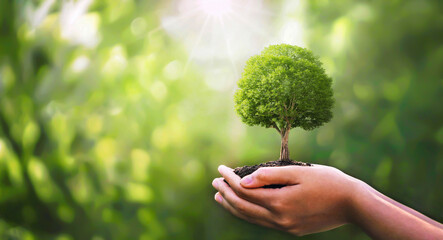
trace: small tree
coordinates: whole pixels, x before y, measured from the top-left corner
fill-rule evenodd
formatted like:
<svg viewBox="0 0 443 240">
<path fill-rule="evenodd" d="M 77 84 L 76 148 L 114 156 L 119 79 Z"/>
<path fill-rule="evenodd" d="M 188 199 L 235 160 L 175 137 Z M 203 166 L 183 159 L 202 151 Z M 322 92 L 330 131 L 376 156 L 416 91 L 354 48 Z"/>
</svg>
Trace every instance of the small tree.
<svg viewBox="0 0 443 240">
<path fill-rule="evenodd" d="M 268 128 L 274 128 L 281 134 L 281 147 L 279 160 L 289 160 L 288 138 L 291 128 L 300 127 L 306 130 L 311 130 L 329 121 L 332 117 L 331 109 L 334 103 L 333 92 L 331 87 L 332 79 L 327 76 L 320 61 L 307 49 L 286 44 L 268 46 L 258 55 L 252 56 L 247 62 L 241 77 L 238 82 L 238 88 L 234 97 L 236 111 L 244 123 L 252 126 L 259 125 Z"/>
</svg>

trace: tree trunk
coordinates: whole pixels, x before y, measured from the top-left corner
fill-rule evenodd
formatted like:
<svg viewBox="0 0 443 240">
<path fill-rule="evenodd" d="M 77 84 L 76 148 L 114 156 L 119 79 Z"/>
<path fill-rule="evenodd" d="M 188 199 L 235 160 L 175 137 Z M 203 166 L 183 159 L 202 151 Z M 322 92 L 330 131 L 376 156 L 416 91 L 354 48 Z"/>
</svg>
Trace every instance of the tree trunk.
<svg viewBox="0 0 443 240">
<path fill-rule="evenodd" d="M 281 134 L 281 145 L 280 156 L 279 160 L 289 160 L 289 154 L 288 141 L 290 128 L 289 128 L 285 130 Z"/>
</svg>

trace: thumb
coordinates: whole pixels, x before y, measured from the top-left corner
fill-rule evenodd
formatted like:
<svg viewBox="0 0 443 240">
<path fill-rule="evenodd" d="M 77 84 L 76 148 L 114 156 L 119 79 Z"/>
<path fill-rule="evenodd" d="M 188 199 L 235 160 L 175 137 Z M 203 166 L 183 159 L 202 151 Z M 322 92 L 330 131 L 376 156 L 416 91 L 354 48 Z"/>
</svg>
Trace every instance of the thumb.
<svg viewBox="0 0 443 240">
<path fill-rule="evenodd" d="M 240 182 L 241 185 L 246 188 L 257 188 L 262 187 L 268 185 L 276 184 L 283 185 L 292 185 L 297 184 L 303 171 L 302 166 L 285 166 L 283 167 L 264 167 L 260 168 L 251 174 L 242 178 Z"/>
</svg>

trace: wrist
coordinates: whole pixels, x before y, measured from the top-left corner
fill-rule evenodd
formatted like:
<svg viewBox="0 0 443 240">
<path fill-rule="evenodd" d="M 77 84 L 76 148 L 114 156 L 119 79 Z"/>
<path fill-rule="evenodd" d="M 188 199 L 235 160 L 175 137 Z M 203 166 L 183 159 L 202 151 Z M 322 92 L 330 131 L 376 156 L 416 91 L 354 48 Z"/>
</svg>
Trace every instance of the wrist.
<svg viewBox="0 0 443 240">
<path fill-rule="evenodd" d="M 348 198 L 347 220 L 348 222 L 356 225 L 360 225 L 361 220 L 360 218 L 362 210 L 365 206 L 368 201 L 372 201 L 374 198 L 372 187 L 366 183 L 358 179 L 353 178 L 350 185 L 350 190 Z"/>
</svg>

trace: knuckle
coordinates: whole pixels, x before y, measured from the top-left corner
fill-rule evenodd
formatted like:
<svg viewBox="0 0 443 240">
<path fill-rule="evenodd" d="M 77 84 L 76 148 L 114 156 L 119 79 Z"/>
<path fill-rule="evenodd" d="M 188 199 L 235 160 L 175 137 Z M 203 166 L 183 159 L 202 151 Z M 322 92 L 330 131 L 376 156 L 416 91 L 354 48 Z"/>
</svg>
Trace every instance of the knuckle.
<svg viewBox="0 0 443 240">
<path fill-rule="evenodd" d="M 243 215 L 246 214 L 246 210 L 244 206 L 242 205 L 238 205 L 237 207 L 237 211 Z"/>
<path fill-rule="evenodd" d="M 244 189 L 240 186 L 234 188 L 233 189 L 237 196 L 239 196 L 241 198 L 245 198 L 247 194 L 246 193 Z"/>
<path fill-rule="evenodd" d="M 236 210 L 240 213 L 244 215 L 246 212 L 247 214 L 247 209 L 245 205 L 240 202 L 241 201 L 235 200 L 233 204 L 235 205 Z"/>
<path fill-rule="evenodd" d="M 283 211 L 281 210 L 284 208 L 284 204 L 282 200 L 275 200 L 270 203 L 271 208 L 277 212 Z"/>
<path fill-rule="evenodd" d="M 259 180 L 265 180 L 269 174 L 269 169 L 265 168 L 261 167 L 263 168 L 259 168 L 256 172 L 255 177 Z"/>
<path fill-rule="evenodd" d="M 219 186 L 218 191 L 223 195 L 225 195 L 227 191 L 227 189 L 225 185 L 223 184 L 219 184 Z"/>
<path fill-rule="evenodd" d="M 277 223 L 283 230 L 287 230 L 291 229 L 294 225 L 294 223 L 292 219 L 288 217 L 284 216 L 278 219 Z"/>
<path fill-rule="evenodd" d="M 291 233 L 296 236 L 299 237 L 303 236 L 305 234 L 302 234 L 299 230 L 295 229 L 296 230 L 292 230 Z"/>
<path fill-rule="evenodd" d="M 293 227 L 289 232 L 294 235 L 298 237 L 300 237 L 306 235 L 306 231 L 305 233 L 301 228 L 295 227 Z"/>
</svg>

